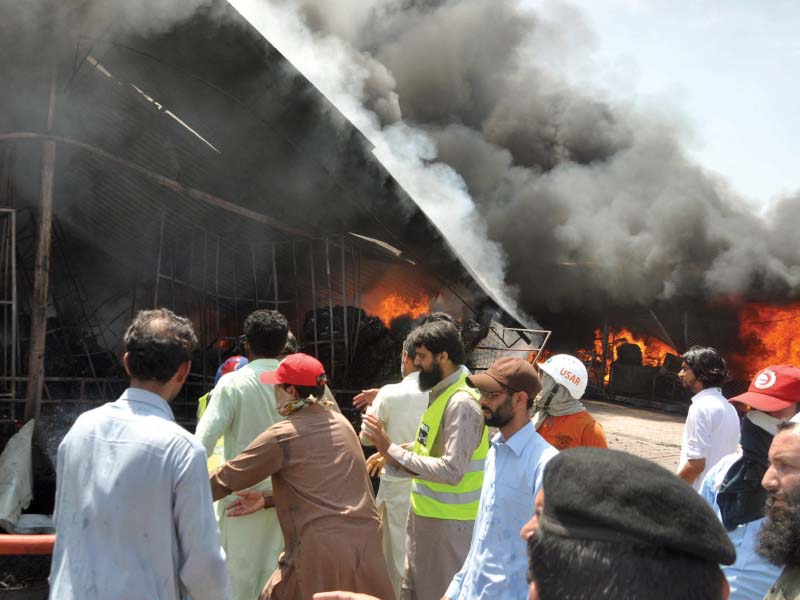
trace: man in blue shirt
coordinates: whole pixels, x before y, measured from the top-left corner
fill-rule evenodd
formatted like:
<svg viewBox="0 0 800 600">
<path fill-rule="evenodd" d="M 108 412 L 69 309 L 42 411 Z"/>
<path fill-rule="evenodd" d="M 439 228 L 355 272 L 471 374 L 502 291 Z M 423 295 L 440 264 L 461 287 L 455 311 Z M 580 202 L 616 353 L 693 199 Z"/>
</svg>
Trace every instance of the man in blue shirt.
<svg viewBox="0 0 800 600">
<path fill-rule="evenodd" d="M 462 568 L 454 577 L 444 596 L 451 600 L 489 598 L 524 599 L 527 594 L 526 572 L 527 564 L 525 543 L 519 536 L 520 529 L 534 514 L 534 500 L 541 486 L 544 467 L 558 452 L 536 432 L 527 413 L 541 387 L 535 368 L 524 359 L 504 358 L 496 361 L 485 373 L 469 376 L 466 381 L 481 392 L 480 403 L 486 425 L 500 430 L 492 439 L 485 465 L 485 472 L 478 512 L 473 531 L 469 552 Z"/>
</svg>

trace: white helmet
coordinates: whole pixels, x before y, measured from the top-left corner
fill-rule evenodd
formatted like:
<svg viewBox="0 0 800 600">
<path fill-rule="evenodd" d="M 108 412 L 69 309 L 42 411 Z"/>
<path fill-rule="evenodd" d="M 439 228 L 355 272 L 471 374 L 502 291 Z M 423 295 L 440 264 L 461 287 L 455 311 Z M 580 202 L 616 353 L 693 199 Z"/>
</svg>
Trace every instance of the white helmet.
<svg viewBox="0 0 800 600">
<path fill-rule="evenodd" d="M 563 385 L 574 399 L 580 399 L 583 395 L 586 389 L 588 381 L 588 373 L 584 364 L 576 357 L 565 354 L 558 354 L 550 357 L 545 362 L 538 365 L 540 369 L 548 374 L 559 384 Z"/>
</svg>

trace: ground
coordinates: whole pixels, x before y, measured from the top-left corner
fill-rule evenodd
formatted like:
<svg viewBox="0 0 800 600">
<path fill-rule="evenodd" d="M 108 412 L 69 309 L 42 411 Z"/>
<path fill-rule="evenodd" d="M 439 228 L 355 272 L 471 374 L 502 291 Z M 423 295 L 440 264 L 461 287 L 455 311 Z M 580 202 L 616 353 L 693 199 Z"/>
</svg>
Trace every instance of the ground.
<svg viewBox="0 0 800 600">
<path fill-rule="evenodd" d="M 610 448 L 629 452 L 651 460 L 673 471 L 677 471 L 683 428 L 685 416 L 640 409 L 597 401 L 587 401 L 585 404 L 590 413 L 601 423 L 605 431 L 608 444 Z"/>
</svg>

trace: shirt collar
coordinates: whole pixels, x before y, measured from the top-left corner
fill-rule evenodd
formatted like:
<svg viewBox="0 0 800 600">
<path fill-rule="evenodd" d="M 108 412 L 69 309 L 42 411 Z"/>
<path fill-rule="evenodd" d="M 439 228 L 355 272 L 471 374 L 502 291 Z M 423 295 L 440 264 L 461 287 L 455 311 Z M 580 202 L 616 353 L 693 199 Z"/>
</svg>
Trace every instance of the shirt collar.
<svg viewBox="0 0 800 600">
<path fill-rule="evenodd" d="M 119 399 L 120 400 L 130 402 L 139 402 L 150 406 L 159 410 L 164 413 L 174 422 L 174 415 L 168 402 L 158 395 L 142 388 L 129 387 L 125 391 Z"/>
<path fill-rule="evenodd" d="M 504 440 L 500 431 L 492 438 L 492 444 L 498 446 L 502 444 L 506 446 L 514 452 L 517 456 L 521 455 L 524 449 L 533 438 L 535 433 L 532 421 L 529 420 L 523 427 L 512 435 L 508 440 Z"/>
<path fill-rule="evenodd" d="M 275 358 L 260 358 L 249 362 L 248 365 L 252 365 L 255 367 L 263 365 L 268 368 L 276 369 L 279 365 L 281 361 Z"/>
<path fill-rule="evenodd" d="M 450 375 L 435 385 L 430 391 L 432 400 L 436 398 L 449 387 L 458 381 L 464 374 L 461 368 L 458 368 Z"/>
<path fill-rule="evenodd" d="M 722 395 L 721 388 L 717 387 L 710 387 L 702 390 L 694 395 L 691 400 L 693 402 L 707 396 L 711 396 L 725 398 Z"/>
</svg>

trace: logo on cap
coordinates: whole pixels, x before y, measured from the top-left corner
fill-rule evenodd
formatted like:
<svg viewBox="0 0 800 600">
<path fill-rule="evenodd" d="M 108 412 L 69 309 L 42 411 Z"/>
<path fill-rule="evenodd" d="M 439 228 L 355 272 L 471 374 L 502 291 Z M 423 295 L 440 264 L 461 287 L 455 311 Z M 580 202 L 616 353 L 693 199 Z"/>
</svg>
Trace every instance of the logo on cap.
<svg viewBox="0 0 800 600">
<path fill-rule="evenodd" d="M 752 385 L 757 389 L 761 390 L 768 389 L 775 385 L 777 377 L 774 371 L 770 369 L 767 369 L 758 374 Z"/>
</svg>

